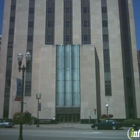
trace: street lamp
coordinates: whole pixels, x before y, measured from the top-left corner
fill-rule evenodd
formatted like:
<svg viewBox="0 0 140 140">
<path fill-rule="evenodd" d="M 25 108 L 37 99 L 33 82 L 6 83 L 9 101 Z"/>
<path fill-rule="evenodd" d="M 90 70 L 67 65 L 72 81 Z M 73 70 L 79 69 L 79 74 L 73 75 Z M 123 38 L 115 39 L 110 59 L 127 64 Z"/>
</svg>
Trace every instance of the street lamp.
<svg viewBox="0 0 140 140">
<path fill-rule="evenodd" d="M 18 55 L 18 61 L 19 69 L 18 67 L 19 72 L 22 71 L 22 88 L 21 103 L 21 113 L 23 116 L 23 104 L 24 98 L 23 100 L 24 96 L 24 75 L 25 69 L 26 71 L 29 67 L 29 63 L 31 58 L 31 55 L 28 51 L 25 55 L 26 61 L 26 68 L 24 65 L 21 67 L 23 58 L 23 54 L 22 56 L 21 51 Z M 17 140 L 23 140 L 22 133 L 22 122 L 23 124 L 22 120 L 22 118 L 20 122 L 20 126 L 19 139 Z"/>
<path fill-rule="evenodd" d="M 41 93 L 36 93 L 36 98 L 38 101 L 37 114 L 37 123 L 36 127 L 39 127 L 39 99 L 41 99 Z"/>
<path fill-rule="evenodd" d="M 108 117 L 108 106 L 110 105 L 106 104 L 107 114 L 107 119 Z"/>
</svg>

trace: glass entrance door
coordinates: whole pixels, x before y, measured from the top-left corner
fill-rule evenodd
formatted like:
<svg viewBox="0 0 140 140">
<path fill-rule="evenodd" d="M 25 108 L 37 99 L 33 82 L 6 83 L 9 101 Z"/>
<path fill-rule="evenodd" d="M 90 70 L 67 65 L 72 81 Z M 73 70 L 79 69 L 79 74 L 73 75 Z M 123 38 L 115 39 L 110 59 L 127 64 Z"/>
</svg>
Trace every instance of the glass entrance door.
<svg viewBox="0 0 140 140">
<path fill-rule="evenodd" d="M 68 123 L 76 123 L 80 122 L 80 115 L 78 114 L 58 114 L 56 115 L 57 119 L 56 117 L 58 123 L 65 123 L 63 122 Z"/>
</svg>

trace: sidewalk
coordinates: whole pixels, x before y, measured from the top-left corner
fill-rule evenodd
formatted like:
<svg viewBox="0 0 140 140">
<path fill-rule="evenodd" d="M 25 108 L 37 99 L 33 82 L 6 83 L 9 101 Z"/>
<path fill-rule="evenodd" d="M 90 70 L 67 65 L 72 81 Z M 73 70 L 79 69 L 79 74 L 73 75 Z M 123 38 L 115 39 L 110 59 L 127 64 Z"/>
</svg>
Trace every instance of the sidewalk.
<svg viewBox="0 0 140 140">
<path fill-rule="evenodd" d="M 30 125 L 25 125 L 24 123 L 23 128 L 28 129 L 60 129 L 58 128 L 65 129 L 80 129 L 91 130 L 91 125 L 93 124 L 87 124 L 73 123 L 62 123 L 54 125 L 52 124 L 40 124 L 40 127 L 36 127 L 36 125 L 32 125 L 28 126 Z M 122 129 L 124 130 L 128 130 L 128 127 L 123 127 Z M 15 125 L 15 128 L 19 128 L 19 125 Z"/>
<path fill-rule="evenodd" d="M 54 125 L 52 124 L 40 124 L 40 127 L 36 127 L 36 125 L 32 125 L 28 126 L 30 125 L 25 125 L 24 123 L 23 128 L 36 129 L 36 128 L 41 129 L 49 129 L 47 128 L 51 129 L 52 128 L 53 129 L 62 128 L 66 129 L 64 128 L 74 129 L 72 128 L 79 129 L 91 129 L 91 125 L 93 124 L 87 124 L 73 123 L 62 123 Z M 18 128 L 19 128 L 20 125 L 16 125 L 13 127 Z"/>
</svg>

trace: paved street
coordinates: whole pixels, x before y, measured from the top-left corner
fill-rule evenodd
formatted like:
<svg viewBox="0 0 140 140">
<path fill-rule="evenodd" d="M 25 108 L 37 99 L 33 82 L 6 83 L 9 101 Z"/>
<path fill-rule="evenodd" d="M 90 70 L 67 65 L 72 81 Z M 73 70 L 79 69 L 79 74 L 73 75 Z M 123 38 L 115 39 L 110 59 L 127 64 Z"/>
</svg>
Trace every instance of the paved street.
<svg viewBox="0 0 140 140">
<path fill-rule="evenodd" d="M 127 135 L 126 137 L 127 129 L 123 130 L 94 130 L 89 128 L 90 125 L 85 125 L 85 126 L 80 128 L 80 125 L 76 127 L 76 125 L 72 127 L 70 126 L 72 125 L 48 125 L 47 127 L 45 126 L 40 126 L 39 128 L 35 126 L 24 126 L 23 129 L 23 139 L 26 140 L 94 140 L 128 140 Z M 14 127 L 16 128 L 9 128 L 3 129 L 5 128 L 0 128 L 0 140 L 18 140 L 19 132 L 19 126 Z"/>
</svg>

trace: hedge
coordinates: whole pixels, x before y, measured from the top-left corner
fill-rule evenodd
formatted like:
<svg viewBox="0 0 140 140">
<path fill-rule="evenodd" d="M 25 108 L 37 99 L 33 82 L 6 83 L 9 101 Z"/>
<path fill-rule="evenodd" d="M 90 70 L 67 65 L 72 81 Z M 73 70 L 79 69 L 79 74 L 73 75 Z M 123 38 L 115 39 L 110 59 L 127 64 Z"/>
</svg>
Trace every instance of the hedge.
<svg viewBox="0 0 140 140">
<path fill-rule="evenodd" d="M 130 127 L 134 124 L 140 126 L 140 119 L 127 119 L 123 121 L 122 124 L 123 126 Z"/>
</svg>

